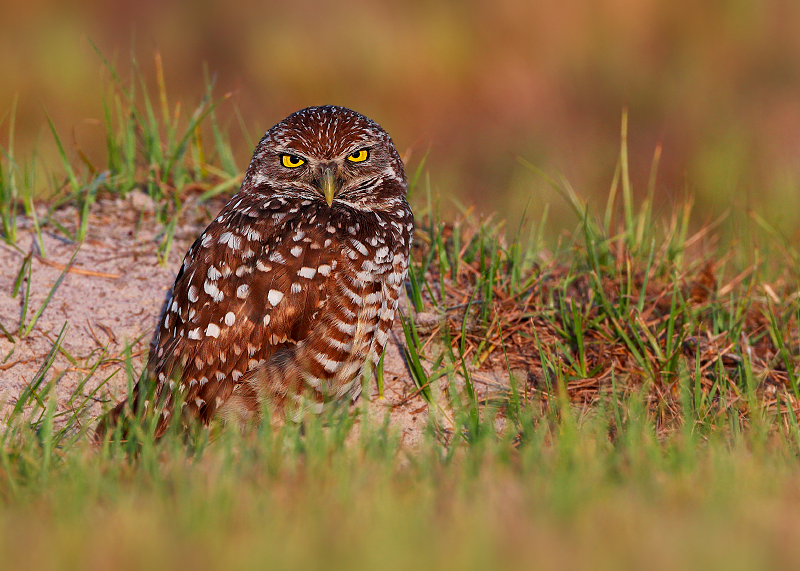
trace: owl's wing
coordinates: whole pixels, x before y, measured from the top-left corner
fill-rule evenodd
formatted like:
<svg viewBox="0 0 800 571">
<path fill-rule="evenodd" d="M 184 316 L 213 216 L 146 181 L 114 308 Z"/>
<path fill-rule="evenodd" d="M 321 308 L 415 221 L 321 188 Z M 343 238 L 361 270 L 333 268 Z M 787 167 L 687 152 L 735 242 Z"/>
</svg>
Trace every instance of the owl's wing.
<svg viewBox="0 0 800 571">
<path fill-rule="evenodd" d="M 232 200 L 233 208 L 225 209 L 197 240 L 187 254 L 161 321 L 148 365 L 149 376 L 156 382 L 156 401 L 170 405 L 177 389 L 188 413 L 207 422 L 228 398 L 247 371 L 301 341 L 308 335 L 326 298 L 328 277 L 337 257 L 325 224 L 310 224 L 279 199 L 265 200 L 249 207 Z M 163 406 L 161 410 L 166 420 L 172 406 Z"/>
</svg>

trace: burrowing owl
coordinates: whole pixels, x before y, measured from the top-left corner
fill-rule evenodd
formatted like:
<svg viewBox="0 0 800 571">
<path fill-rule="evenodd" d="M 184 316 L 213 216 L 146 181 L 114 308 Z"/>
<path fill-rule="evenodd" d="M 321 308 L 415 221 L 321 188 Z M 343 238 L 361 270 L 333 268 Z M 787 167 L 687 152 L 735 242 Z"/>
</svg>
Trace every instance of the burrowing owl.
<svg viewBox="0 0 800 571">
<path fill-rule="evenodd" d="M 361 390 L 360 375 L 367 362 L 378 363 L 398 307 L 398 295 L 407 272 L 414 217 L 406 200 L 407 184 L 403 164 L 388 134 L 375 122 L 351 110 L 333 105 L 299 110 L 270 129 L 257 145 L 240 190 L 188 250 L 152 343 L 144 381 L 155 390 L 137 386 L 130 408 L 147 407 L 161 415 L 160 433 L 180 399 L 184 413 L 207 424 L 215 415 L 232 415 L 239 419 L 257 417 L 266 399 L 279 407 L 290 399 L 319 407 L 325 402 L 355 398 Z M 114 424 L 127 408 L 123 401 L 110 414 L 106 423 Z"/>
</svg>

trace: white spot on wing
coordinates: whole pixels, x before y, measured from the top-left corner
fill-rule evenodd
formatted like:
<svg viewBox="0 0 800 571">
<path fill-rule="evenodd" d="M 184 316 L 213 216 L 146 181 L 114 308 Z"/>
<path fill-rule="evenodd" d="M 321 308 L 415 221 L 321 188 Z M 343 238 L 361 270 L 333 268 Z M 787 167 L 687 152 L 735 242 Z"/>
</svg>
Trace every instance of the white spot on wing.
<svg viewBox="0 0 800 571">
<path fill-rule="evenodd" d="M 361 242 L 357 240 L 351 239 L 350 241 L 351 243 L 356 249 L 360 253 L 365 256 L 368 254 L 368 250 L 365 245 Z"/>
<path fill-rule="evenodd" d="M 227 244 L 231 249 L 236 250 L 240 249 L 241 242 L 241 238 L 235 235 L 231 232 L 225 232 L 220 235 L 218 242 L 221 244 Z"/>
<path fill-rule="evenodd" d="M 268 293 L 268 301 L 272 304 L 270 305 L 276 306 L 280 303 L 284 296 L 282 292 L 275 290 L 270 289 Z"/>
<path fill-rule="evenodd" d="M 214 301 L 219 302 L 224 298 L 224 294 L 218 289 L 214 283 L 210 281 L 206 281 L 204 284 L 204 290 L 207 294 L 211 295 Z"/>
<path fill-rule="evenodd" d="M 243 230 L 245 237 L 252 241 L 259 241 L 261 237 L 260 233 L 251 227 L 245 227 Z"/>
</svg>

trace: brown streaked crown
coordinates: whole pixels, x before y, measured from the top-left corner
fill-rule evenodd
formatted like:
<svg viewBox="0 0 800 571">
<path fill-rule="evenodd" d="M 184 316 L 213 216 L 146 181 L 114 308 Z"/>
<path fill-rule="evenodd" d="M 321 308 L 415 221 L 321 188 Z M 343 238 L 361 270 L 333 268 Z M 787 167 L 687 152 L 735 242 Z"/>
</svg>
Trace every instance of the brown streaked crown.
<svg viewBox="0 0 800 571">
<path fill-rule="evenodd" d="M 373 206 L 385 199 L 406 195 L 407 184 L 402 161 L 389 135 L 377 123 L 350 109 L 335 106 L 308 107 L 292 114 L 269 130 L 258 144 L 246 175 L 242 189 L 270 187 L 280 189 L 288 187 L 300 192 L 311 191 L 308 198 L 319 199 L 319 194 L 314 190 L 319 176 L 319 168 L 323 165 L 336 166 L 335 173 L 341 184 L 341 196 L 352 202 L 368 202 Z M 281 166 L 281 154 L 292 154 L 306 161 L 294 170 Z M 367 149 L 370 157 L 362 163 L 351 163 L 346 156 L 361 149 Z"/>
</svg>

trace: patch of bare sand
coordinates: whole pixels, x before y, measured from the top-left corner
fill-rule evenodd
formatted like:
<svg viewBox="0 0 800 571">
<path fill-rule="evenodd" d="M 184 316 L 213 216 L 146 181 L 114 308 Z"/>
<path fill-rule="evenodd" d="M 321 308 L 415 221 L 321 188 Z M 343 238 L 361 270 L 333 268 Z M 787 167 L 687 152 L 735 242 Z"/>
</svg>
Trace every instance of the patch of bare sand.
<svg viewBox="0 0 800 571">
<path fill-rule="evenodd" d="M 56 389 L 60 410 L 66 409 L 68 399 L 99 359 L 100 365 L 81 391 L 87 395 L 108 377 L 91 410 L 94 418 L 125 394 L 127 386 L 124 358 L 125 348 L 130 345 L 135 376 L 141 371 L 152 334 L 185 252 L 220 205 L 208 209 L 188 208 L 194 217 L 178 227 L 172 247 L 165 264 L 160 264 L 157 255 L 160 227 L 154 222 L 151 203 L 145 195 L 134 191 L 127 200 L 102 200 L 94 205 L 90 213 L 87 238 L 76 255 L 72 272 L 68 273 L 29 335 L 21 339 L 14 335 L 14 342 L 0 335 L 0 359 L 6 359 L 0 366 L 0 403 L 5 403 L 0 419 L 36 374 L 65 323 L 67 328 L 62 347 L 46 377 L 46 381 L 58 378 Z M 40 252 L 30 221 L 21 218 L 20 252 L 4 244 L 0 250 L 0 322 L 11 333 L 17 332 L 22 312 L 23 292 L 12 299 L 14 283 L 27 252 L 34 253 L 27 323 L 41 305 L 76 249 L 76 245 L 51 231 L 43 232 L 44 253 Z M 391 425 L 401 432 L 403 445 L 414 448 L 428 423 L 428 408 L 417 392 L 401 356 L 403 334 L 397 322 L 384 362 L 385 399 L 378 399 L 377 388 L 373 382 L 368 406 L 369 414 L 379 421 L 389 413 Z M 76 222 L 75 210 L 68 208 L 57 212 L 58 223 L 73 229 Z"/>
</svg>

